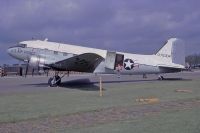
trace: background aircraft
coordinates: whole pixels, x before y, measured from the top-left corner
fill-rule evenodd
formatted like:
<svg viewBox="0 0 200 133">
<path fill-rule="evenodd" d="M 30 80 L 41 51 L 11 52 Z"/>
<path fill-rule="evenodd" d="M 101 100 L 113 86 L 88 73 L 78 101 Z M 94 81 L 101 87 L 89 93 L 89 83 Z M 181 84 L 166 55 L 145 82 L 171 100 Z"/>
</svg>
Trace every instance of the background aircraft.
<svg viewBox="0 0 200 133">
<path fill-rule="evenodd" d="M 110 74 L 140 74 L 144 76 L 147 74 L 159 74 L 164 73 L 179 72 L 184 69 L 185 61 L 184 44 L 182 40 L 175 38 L 170 38 L 165 44 L 156 54 L 150 55 L 144 55 L 134 54 L 112 51 L 105 50 L 72 45 L 53 42 L 49 42 L 46 38 L 44 41 L 38 40 L 21 41 L 18 45 L 9 48 L 8 51 L 9 55 L 19 60 L 27 62 L 26 75 L 29 65 L 37 67 L 41 67 L 58 71 L 72 71 L 93 73 Z M 58 86 L 61 82 L 61 78 L 56 71 L 54 76 L 50 78 L 48 82 L 50 86 Z M 159 76 L 160 79 L 163 79 L 163 76 Z"/>
</svg>

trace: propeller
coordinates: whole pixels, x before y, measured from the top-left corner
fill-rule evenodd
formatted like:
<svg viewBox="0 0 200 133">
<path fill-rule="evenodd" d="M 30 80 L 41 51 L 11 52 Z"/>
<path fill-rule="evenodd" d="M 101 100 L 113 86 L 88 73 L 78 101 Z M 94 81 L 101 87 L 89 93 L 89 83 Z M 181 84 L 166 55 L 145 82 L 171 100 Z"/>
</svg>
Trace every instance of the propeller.
<svg viewBox="0 0 200 133">
<path fill-rule="evenodd" d="M 39 56 L 31 56 L 30 58 L 25 61 L 26 62 L 25 77 L 27 76 L 28 72 L 28 71 L 30 68 L 31 65 L 32 67 L 32 77 L 34 73 L 34 71 L 35 69 L 38 73 L 39 75 L 41 67 L 46 67 L 40 64 L 41 63 L 45 62 L 43 60 L 45 59 L 43 59 Z"/>
</svg>

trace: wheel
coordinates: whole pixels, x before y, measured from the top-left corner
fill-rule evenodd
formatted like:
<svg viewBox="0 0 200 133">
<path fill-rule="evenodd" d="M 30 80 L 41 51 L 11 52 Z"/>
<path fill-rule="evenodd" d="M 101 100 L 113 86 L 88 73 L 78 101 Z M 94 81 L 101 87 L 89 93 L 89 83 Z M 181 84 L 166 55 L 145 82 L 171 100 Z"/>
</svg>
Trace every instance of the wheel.
<svg viewBox="0 0 200 133">
<path fill-rule="evenodd" d="M 50 87 L 56 87 L 57 85 L 55 79 L 56 78 L 49 78 L 48 83 Z"/>
<path fill-rule="evenodd" d="M 58 85 L 62 84 L 61 83 L 61 79 L 60 76 L 55 76 L 57 86 Z"/>
<path fill-rule="evenodd" d="M 58 76 L 54 76 L 53 78 L 49 78 L 48 83 L 50 87 L 55 87 L 61 84 L 61 78 Z"/>
<path fill-rule="evenodd" d="M 164 80 L 164 77 L 160 75 L 158 76 L 158 80 Z"/>
</svg>

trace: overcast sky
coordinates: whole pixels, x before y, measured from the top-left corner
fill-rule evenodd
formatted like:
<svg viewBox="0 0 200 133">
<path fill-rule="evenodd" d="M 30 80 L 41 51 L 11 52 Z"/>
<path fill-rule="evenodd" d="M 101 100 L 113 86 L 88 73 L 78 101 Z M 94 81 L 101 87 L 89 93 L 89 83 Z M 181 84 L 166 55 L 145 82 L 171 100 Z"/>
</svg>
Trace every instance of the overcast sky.
<svg viewBox="0 0 200 133">
<path fill-rule="evenodd" d="M 0 0 L 0 64 L 9 63 L 20 63 L 13 59 L 6 53 L 6 49 L 10 46 L 16 44 L 20 41 L 29 40 L 32 38 L 39 39 L 43 39 L 47 38 L 52 41 L 75 44 L 85 46 L 119 51 L 123 51 L 132 53 L 151 54 L 155 53 L 163 44 L 168 39 L 172 37 L 177 37 L 183 39 L 186 43 L 186 54 L 200 53 L 200 0 Z"/>
</svg>

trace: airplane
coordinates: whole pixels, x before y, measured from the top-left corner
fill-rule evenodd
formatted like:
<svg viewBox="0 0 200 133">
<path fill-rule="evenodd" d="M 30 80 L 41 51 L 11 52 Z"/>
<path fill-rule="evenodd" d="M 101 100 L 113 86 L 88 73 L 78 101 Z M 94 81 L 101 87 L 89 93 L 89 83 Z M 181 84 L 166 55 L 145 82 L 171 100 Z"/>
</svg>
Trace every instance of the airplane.
<svg viewBox="0 0 200 133">
<path fill-rule="evenodd" d="M 56 72 L 61 71 L 71 71 L 92 73 L 99 74 L 111 74 L 134 75 L 134 74 L 146 76 L 146 74 L 161 74 L 165 73 L 181 72 L 185 67 L 185 52 L 184 43 L 181 39 L 175 38 L 170 38 L 165 44 L 156 54 L 148 55 L 135 54 L 99 49 L 86 47 L 68 44 L 53 42 L 48 41 L 48 39 L 42 40 L 31 40 L 19 42 L 17 45 L 11 47 L 7 49 L 8 54 L 17 59 L 22 61 L 27 62 L 26 73 L 25 75 L 27 75 L 28 66 L 41 67 L 54 70 L 56 74 L 48 80 L 48 84 L 52 87 L 57 86 L 61 83 L 61 78 Z M 159 75 L 159 79 L 162 80 L 165 78 L 161 75 Z"/>
</svg>

